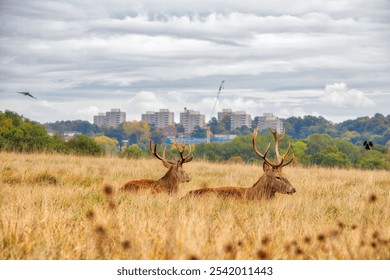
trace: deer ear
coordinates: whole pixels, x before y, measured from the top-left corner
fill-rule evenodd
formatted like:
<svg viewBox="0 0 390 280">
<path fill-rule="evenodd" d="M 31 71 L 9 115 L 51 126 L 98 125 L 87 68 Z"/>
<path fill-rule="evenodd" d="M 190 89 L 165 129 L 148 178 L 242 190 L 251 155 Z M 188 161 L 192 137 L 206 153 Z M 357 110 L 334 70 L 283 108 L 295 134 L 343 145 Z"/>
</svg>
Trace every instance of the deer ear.
<svg viewBox="0 0 390 280">
<path fill-rule="evenodd" d="M 162 161 L 164 166 L 164 167 L 168 168 L 168 169 L 172 167 L 172 164 L 164 160 Z"/>
<path fill-rule="evenodd" d="M 272 167 L 270 166 L 265 162 L 263 162 L 263 171 L 265 172 L 272 171 Z"/>
</svg>

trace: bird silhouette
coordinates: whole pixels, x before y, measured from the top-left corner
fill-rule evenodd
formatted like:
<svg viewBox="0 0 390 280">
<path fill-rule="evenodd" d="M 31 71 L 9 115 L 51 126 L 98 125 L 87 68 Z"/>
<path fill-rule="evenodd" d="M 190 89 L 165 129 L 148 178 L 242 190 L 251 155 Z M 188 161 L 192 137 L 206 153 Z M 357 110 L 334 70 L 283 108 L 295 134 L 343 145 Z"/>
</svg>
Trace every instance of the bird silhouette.
<svg viewBox="0 0 390 280">
<path fill-rule="evenodd" d="M 373 143 L 370 141 L 364 141 L 363 145 L 365 149 L 365 150 L 369 150 L 373 147 Z"/>
<path fill-rule="evenodd" d="M 37 99 L 37 98 L 33 96 L 28 92 L 16 92 L 18 93 L 26 96 L 30 96 L 29 97 Z"/>
</svg>

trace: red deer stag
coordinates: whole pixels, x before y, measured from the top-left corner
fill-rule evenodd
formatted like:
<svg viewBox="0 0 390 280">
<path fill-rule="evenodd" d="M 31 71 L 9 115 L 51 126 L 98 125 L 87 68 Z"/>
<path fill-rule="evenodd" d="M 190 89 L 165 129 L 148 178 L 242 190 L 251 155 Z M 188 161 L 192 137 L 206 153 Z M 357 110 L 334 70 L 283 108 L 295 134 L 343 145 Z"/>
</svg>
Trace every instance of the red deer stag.
<svg viewBox="0 0 390 280">
<path fill-rule="evenodd" d="M 191 146 L 187 155 L 183 156 L 185 148 L 185 144 L 178 144 L 176 141 L 173 145 L 176 147 L 180 154 L 180 158 L 176 162 L 165 159 L 165 147 L 164 149 L 162 157 L 157 154 L 157 144 L 154 145 L 154 149 L 152 149 L 152 141 L 150 141 L 150 151 L 152 152 L 153 156 L 162 161 L 164 166 L 169 169 L 163 177 L 157 180 L 144 179 L 134 180 L 127 182 L 122 188 L 122 190 L 129 191 L 137 191 L 143 189 L 147 189 L 155 193 L 160 192 L 165 192 L 171 194 L 173 194 L 177 192 L 180 183 L 189 182 L 191 179 L 187 173 L 183 170 L 183 164 L 189 162 L 193 159 L 191 155 Z"/>
<path fill-rule="evenodd" d="M 280 162 L 275 164 L 273 163 L 266 157 L 270 147 L 270 142 L 264 154 L 261 154 L 256 147 L 257 129 L 255 129 L 252 139 L 253 147 L 254 152 L 261 158 L 264 160 L 263 167 L 264 173 L 256 183 L 251 188 L 229 187 L 205 188 L 190 191 L 185 197 L 190 197 L 211 194 L 215 194 L 222 197 L 235 197 L 249 200 L 268 199 L 274 199 L 275 193 L 292 194 L 296 192 L 296 190 L 281 172 L 281 168 L 293 162 L 294 156 L 288 161 L 284 162 L 286 156 L 290 150 L 290 145 L 288 148 L 286 153 L 280 157 Z M 278 149 L 277 145 L 275 149 Z"/>
</svg>

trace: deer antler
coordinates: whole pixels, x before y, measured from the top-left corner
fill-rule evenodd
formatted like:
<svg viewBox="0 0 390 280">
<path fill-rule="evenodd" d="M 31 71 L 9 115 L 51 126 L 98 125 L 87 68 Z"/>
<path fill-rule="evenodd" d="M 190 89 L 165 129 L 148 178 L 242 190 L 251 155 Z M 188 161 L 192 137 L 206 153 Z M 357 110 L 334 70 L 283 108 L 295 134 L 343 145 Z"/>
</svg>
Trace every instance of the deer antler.
<svg viewBox="0 0 390 280">
<path fill-rule="evenodd" d="M 165 167 L 169 168 L 172 165 L 176 163 L 176 162 L 168 160 L 165 157 L 165 153 L 166 147 L 164 147 L 163 154 L 163 156 L 162 157 L 157 154 L 157 144 L 154 144 L 154 150 L 152 147 L 153 142 L 154 141 L 150 140 L 150 145 L 149 145 L 151 153 L 152 151 L 153 156 L 162 161 Z"/>
<path fill-rule="evenodd" d="M 256 128 L 253 133 L 252 141 L 253 145 L 253 148 L 256 154 L 263 159 L 265 163 L 272 167 L 273 169 L 277 169 L 285 166 L 291 163 L 294 158 L 294 156 L 286 163 L 284 163 L 284 158 L 288 153 L 290 150 L 290 145 L 287 151 L 281 158 L 281 159 L 280 163 L 275 164 L 269 161 L 266 157 L 269 150 L 270 146 L 271 143 L 269 143 L 264 154 L 261 154 L 258 150 L 256 146 L 256 140 L 258 132 L 258 129 Z M 282 139 L 284 136 L 281 138 Z"/>
<path fill-rule="evenodd" d="M 183 156 L 185 149 L 185 144 L 181 144 L 175 141 L 173 144 L 179 152 L 180 154 L 181 159 L 177 162 L 181 165 L 185 163 L 189 162 L 194 158 L 191 155 L 191 145 L 189 145 L 189 151 L 187 155 L 185 156 Z"/>
<path fill-rule="evenodd" d="M 277 130 L 274 131 L 270 128 L 269 128 L 274 137 L 275 141 L 275 150 L 276 158 L 277 162 L 284 160 L 285 156 L 289 153 L 291 147 L 290 143 L 285 153 L 281 156 L 280 157 L 279 148 L 279 141 L 283 139 L 285 137 L 285 133 L 282 133 L 280 137 L 279 136 Z M 287 165 L 286 163 L 285 165 Z"/>
</svg>

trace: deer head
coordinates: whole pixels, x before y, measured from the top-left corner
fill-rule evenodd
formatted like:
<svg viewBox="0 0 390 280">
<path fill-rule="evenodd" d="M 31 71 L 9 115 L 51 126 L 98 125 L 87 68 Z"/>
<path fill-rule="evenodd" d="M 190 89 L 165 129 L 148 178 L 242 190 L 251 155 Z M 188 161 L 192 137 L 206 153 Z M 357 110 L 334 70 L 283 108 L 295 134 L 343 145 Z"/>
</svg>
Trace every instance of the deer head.
<svg viewBox="0 0 390 280">
<path fill-rule="evenodd" d="M 264 160 L 263 167 L 264 174 L 256 184 L 260 183 L 263 184 L 270 193 L 268 193 L 272 196 L 277 192 L 287 194 L 292 194 L 296 192 L 296 190 L 291 184 L 288 180 L 281 172 L 281 168 L 289 164 L 293 161 L 294 157 L 293 155 L 291 159 L 284 163 L 286 155 L 290 152 L 290 145 L 285 153 L 281 156 L 279 155 L 280 160 L 275 163 L 273 163 L 266 157 L 270 147 L 270 142 L 268 145 L 264 154 L 260 153 L 256 147 L 257 129 L 255 129 L 252 139 L 253 149 L 258 156 Z M 278 139 L 276 133 L 275 139 L 277 143 L 275 147 L 277 151 L 276 157 L 278 157 L 279 152 L 278 147 L 279 140 L 283 138 Z"/>
<path fill-rule="evenodd" d="M 152 139 L 150 142 L 150 151 L 152 152 L 153 156 L 162 161 L 163 165 L 169 170 L 164 177 L 170 177 L 174 178 L 181 183 L 189 182 L 191 179 L 188 174 L 184 171 L 183 166 L 184 163 L 190 162 L 193 158 L 191 155 L 191 147 L 189 147 L 189 153 L 185 156 L 183 155 L 185 150 L 185 144 L 180 144 L 174 141 L 173 145 L 178 151 L 181 157 L 177 161 L 173 161 L 166 159 L 165 155 L 166 147 L 164 147 L 163 154 L 162 156 L 158 155 L 157 150 L 157 144 L 154 144 L 154 148 L 152 148 L 153 144 Z"/>
</svg>

